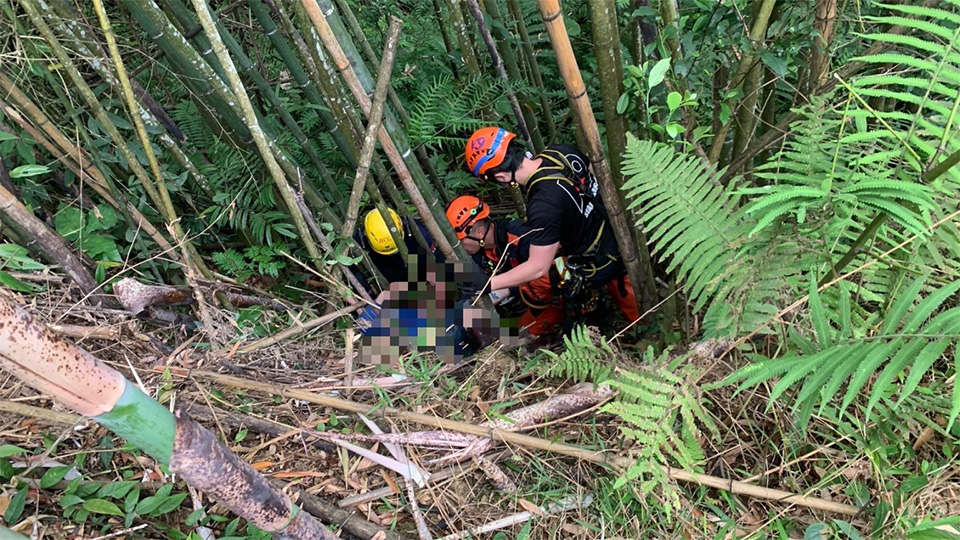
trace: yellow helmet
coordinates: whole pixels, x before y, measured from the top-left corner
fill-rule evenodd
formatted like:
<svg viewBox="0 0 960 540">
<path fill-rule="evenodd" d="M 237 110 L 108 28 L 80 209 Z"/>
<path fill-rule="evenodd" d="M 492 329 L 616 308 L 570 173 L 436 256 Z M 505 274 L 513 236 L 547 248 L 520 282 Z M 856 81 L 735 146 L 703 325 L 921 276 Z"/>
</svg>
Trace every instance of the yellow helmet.
<svg viewBox="0 0 960 540">
<path fill-rule="evenodd" d="M 366 237 L 371 248 L 377 253 L 384 255 L 391 255 L 399 251 L 394 240 L 390 233 L 385 221 L 377 209 L 373 209 L 367 213 L 364 219 L 364 228 Z M 399 216 L 393 209 L 387 208 L 388 212 L 402 236 L 403 233 L 403 227 Z"/>
</svg>

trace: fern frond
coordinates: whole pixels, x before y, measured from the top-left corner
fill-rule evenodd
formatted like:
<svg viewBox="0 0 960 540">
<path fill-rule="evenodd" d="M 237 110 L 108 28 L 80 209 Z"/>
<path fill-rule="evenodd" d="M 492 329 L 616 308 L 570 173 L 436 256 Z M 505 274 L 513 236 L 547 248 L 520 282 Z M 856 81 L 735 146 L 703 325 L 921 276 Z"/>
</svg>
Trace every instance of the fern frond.
<svg viewBox="0 0 960 540">
<path fill-rule="evenodd" d="M 608 343 L 596 332 L 591 332 L 586 326 L 580 325 L 563 337 L 565 349 L 560 355 L 548 350 L 543 351 L 557 362 L 543 371 L 546 376 L 571 378 L 578 382 L 592 381 L 599 384 L 605 382 L 612 372 L 614 363 L 613 358 L 614 352 Z"/>
<path fill-rule="evenodd" d="M 696 470 L 705 457 L 698 441 L 698 435 L 705 431 L 713 435 L 717 434 L 717 427 L 704 408 L 702 396 L 689 381 L 693 374 L 680 368 L 685 356 L 669 363 L 669 351 L 665 351 L 655 364 L 640 371 L 618 370 L 617 377 L 609 382 L 619 393 L 618 399 L 603 406 L 602 410 L 620 418 L 625 424 L 619 428 L 624 436 L 640 443 L 634 457 L 636 461 L 617 481 L 616 486 L 637 480 L 647 492 L 668 487 L 669 479 L 665 472 L 668 467 L 676 466 Z"/>
<path fill-rule="evenodd" d="M 893 412 L 918 390 L 924 378 L 955 342 L 947 338 L 960 330 L 960 307 L 949 307 L 949 302 L 960 290 L 960 281 L 939 288 L 920 300 L 916 301 L 925 279 L 919 278 L 903 289 L 887 311 L 885 324 L 879 335 L 835 343 L 819 336 L 833 334 L 824 306 L 815 292 L 811 290 L 810 310 L 818 338 L 819 346 L 817 352 L 792 355 L 777 359 L 763 358 L 729 376 L 725 383 L 741 382 L 740 389 L 766 382 L 780 376 L 769 396 L 774 400 L 802 381 L 802 385 L 794 400 L 798 426 L 803 430 L 817 402 L 821 409 L 836 397 L 843 384 L 847 382 L 847 389 L 841 401 L 840 410 L 846 410 L 871 378 L 876 375 L 867 397 L 866 416 L 868 420 L 880 402 L 896 392 L 900 398 L 888 405 Z M 905 376 L 899 389 L 894 381 Z"/>
</svg>

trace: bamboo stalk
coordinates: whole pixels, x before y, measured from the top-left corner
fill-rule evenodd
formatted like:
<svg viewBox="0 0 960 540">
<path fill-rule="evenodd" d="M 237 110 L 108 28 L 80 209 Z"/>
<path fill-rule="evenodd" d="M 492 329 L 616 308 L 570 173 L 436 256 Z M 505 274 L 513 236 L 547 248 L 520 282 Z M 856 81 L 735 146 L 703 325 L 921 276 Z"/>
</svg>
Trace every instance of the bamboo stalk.
<svg viewBox="0 0 960 540">
<path fill-rule="evenodd" d="M 512 15 L 517 26 L 517 30 L 520 36 L 522 48 L 534 82 L 536 86 L 541 108 L 541 114 L 546 124 L 547 132 L 547 142 L 554 142 L 557 136 L 556 127 L 550 105 L 549 96 L 545 88 L 535 51 L 520 7 L 519 0 L 507 0 L 508 9 Z"/>
<path fill-rule="evenodd" d="M 664 26 L 665 43 L 674 63 L 679 62 L 683 57 L 680 45 L 680 36 L 679 17 L 677 4 L 677 0 L 659 0 L 659 10 Z"/>
<path fill-rule="evenodd" d="M 179 255 L 161 233 L 141 214 L 137 208 L 127 201 L 116 197 L 116 189 L 111 188 L 112 184 L 90 160 L 78 146 L 74 146 L 24 94 L 4 74 L 0 72 L 0 88 L 16 103 L 18 108 L 30 116 L 41 128 L 36 128 L 15 110 L 0 100 L 0 111 L 12 118 L 39 143 L 68 167 L 83 181 L 87 182 L 108 204 L 130 218 L 131 228 L 144 230 L 160 247 L 174 259 L 178 259 Z"/>
<path fill-rule="evenodd" d="M 97 119 L 101 124 L 121 153 L 131 170 L 144 186 L 145 191 L 163 215 L 166 210 L 155 186 L 118 131 L 83 78 L 50 28 L 42 18 L 40 10 L 34 0 L 25 0 L 23 4 L 35 27 L 39 30 L 71 80 Z M 176 219 L 166 215 L 167 220 L 171 223 Z"/>
<path fill-rule="evenodd" d="M 269 84 L 233 36 L 217 18 L 215 23 L 221 37 L 241 72 L 245 73 L 254 84 L 258 91 L 258 95 L 266 99 L 267 103 L 278 113 L 284 125 L 305 153 L 326 187 L 331 203 L 343 211 L 343 200 L 313 141 L 307 137 L 299 123 L 283 104 L 273 87 Z M 185 24 L 193 24 L 194 20 L 180 0 L 166 0 L 165 5 L 175 8 L 175 12 L 180 14 L 181 22 Z M 312 182 L 307 182 L 305 192 L 316 208 L 322 208 L 327 204 L 315 190 Z M 265 127 L 265 132 L 273 142 L 274 153 L 280 152 L 280 144 L 275 134 L 276 129 L 267 129 L 266 117 L 258 115 L 260 124 Z M 297 177 L 306 176 L 299 165 L 293 162 L 287 152 L 282 159 L 278 156 L 278 160 L 285 159 L 290 160 L 291 167 L 298 170 Z M 211 54 L 212 48 L 206 46 L 204 50 L 207 57 Z M 213 63 L 209 57 L 207 62 L 217 66 L 220 62 Z"/>
<path fill-rule="evenodd" d="M 197 95 L 204 98 L 196 100 L 199 106 L 206 107 L 209 103 L 213 108 L 214 115 L 207 117 L 208 123 L 213 131 L 223 130 L 226 135 L 237 140 L 241 144 L 249 144 L 251 137 L 249 130 L 231 103 L 234 99 L 224 82 L 194 49 L 188 45 L 184 37 L 177 30 L 156 4 L 154 0 L 120 0 L 127 10 L 164 53 L 165 57 L 176 67 L 185 85 Z"/>
<path fill-rule="evenodd" d="M 324 101 L 330 111 L 330 120 L 336 128 L 330 132 L 339 135 L 347 149 L 345 152 L 352 166 L 357 167 L 360 153 L 358 142 L 362 128 L 358 117 L 347 108 L 348 99 L 338 88 L 335 82 L 337 80 L 335 68 L 327 62 L 319 37 L 312 25 L 306 25 L 308 30 L 301 34 L 295 27 L 278 3 L 278 14 L 287 34 L 295 41 L 302 57 L 309 68 L 309 73 L 313 84 L 310 88 L 319 96 L 318 87 L 326 97 Z M 367 190 L 382 216 L 388 214 L 383 198 L 377 185 L 372 178 L 368 178 Z M 382 179 L 383 184 L 395 190 L 387 172 L 378 160 L 374 160 L 374 170 L 378 178 Z M 403 234 L 391 220 L 386 220 L 389 233 L 397 245 L 403 244 Z M 371 276 L 381 276 L 379 270 L 373 265 L 368 257 L 363 257 L 363 263 Z M 404 202 L 394 203 L 398 211 L 405 213 Z M 291 5 L 294 10 L 301 11 L 303 6 L 294 1 Z M 305 12 L 297 15 L 305 20 L 309 20 Z M 426 242 L 422 241 L 421 245 L 427 250 Z"/>
<path fill-rule="evenodd" d="M 607 146 L 609 152 L 613 179 L 622 209 L 627 206 L 622 190 L 623 180 L 621 165 L 626 146 L 626 119 L 617 112 L 617 103 L 623 91 L 623 74 L 616 6 L 614 0 L 590 0 L 589 4 L 595 55 L 601 91 Z M 636 292 L 642 289 L 641 306 L 641 313 L 650 308 L 657 300 L 657 289 L 652 268 L 651 255 L 641 232 L 637 231 L 639 242 L 633 242 L 637 247 L 639 263 L 645 270 L 641 275 L 645 278 L 643 282 L 634 284 Z"/>
<path fill-rule="evenodd" d="M 475 51 L 467 29 L 461 8 L 461 0 L 449 0 L 447 13 L 452 24 L 459 46 L 464 64 L 470 77 L 475 79 L 481 77 L 481 72 Z"/>
<path fill-rule="evenodd" d="M 651 274 L 651 269 L 641 269 L 636 242 L 633 236 L 634 227 L 630 223 L 603 152 L 597 125 L 586 89 L 566 31 L 562 13 L 558 0 L 538 0 L 541 14 L 551 39 L 570 102 L 571 111 L 578 122 L 578 126 L 587 144 L 586 150 L 598 180 L 600 193 L 606 208 L 610 224 L 613 228 L 627 274 L 636 292 L 644 282 L 645 274 Z M 644 313 L 642 297 L 641 293 L 637 299 L 639 313 Z"/>
<path fill-rule="evenodd" d="M 762 82 L 766 68 L 759 58 L 756 58 L 745 75 L 741 86 L 743 95 L 738 109 L 736 109 L 735 120 L 736 131 L 731 149 L 731 156 L 739 155 L 754 136 L 759 119 L 760 112 L 757 106 L 763 91 Z M 763 10 L 767 7 L 763 0 L 756 0 L 753 7 L 753 20 L 757 20 Z M 768 18 L 767 27 L 779 15 L 772 11 Z M 720 159 L 720 169 L 730 159 Z M 775 2 L 771 7 L 771 11 L 775 6 Z"/>
<path fill-rule="evenodd" d="M 505 19 L 501 14 L 499 6 L 499 0 L 487 0 L 484 4 L 485 9 L 494 22 L 500 23 L 493 26 L 493 32 L 496 36 L 496 43 L 492 40 L 487 43 L 489 49 L 492 42 L 495 51 L 500 54 L 503 65 L 511 81 L 518 82 L 524 80 L 512 47 L 510 43 L 510 36 L 506 33 Z M 541 151 L 545 147 L 536 116 L 530 107 L 526 106 L 521 108 L 524 122 L 528 130 L 534 153 Z M 485 42 L 490 31 L 483 22 L 482 13 L 477 22 Z M 467 0 L 476 19 L 479 6 L 475 12 L 472 8 L 479 0 Z M 528 99 L 524 93 L 520 92 L 518 99 L 526 103 Z"/>
<path fill-rule="evenodd" d="M 369 169 L 374 152 L 377 135 L 380 129 L 383 111 L 397 47 L 402 21 L 395 17 L 391 17 L 387 33 L 383 56 L 378 75 L 372 101 L 367 129 L 364 137 L 361 154 L 348 204 L 342 235 L 349 238 L 353 236 L 355 226 L 358 215 L 364 188 L 369 174 Z M 390 220 L 389 215 L 382 215 L 385 222 Z M 408 256 L 403 248 L 401 252 L 405 260 Z M 402 242 L 397 244 L 397 249 L 401 248 Z"/>
<path fill-rule="evenodd" d="M 623 91 L 623 72 L 620 45 L 619 31 L 616 18 L 616 5 L 614 0 L 589 0 L 591 28 L 601 94 L 608 152 L 614 181 L 618 189 L 622 186 L 623 178 L 620 171 L 621 163 L 626 146 L 626 123 L 624 117 L 617 113 L 616 105 Z"/>
<path fill-rule="evenodd" d="M 0 211 L 23 228 L 28 235 L 31 243 L 36 242 L 47 259 L 53 263 L 58 264 L 63 270 L 79 287 L 84 294 L 91 297 L 94 302 L 98 302 L 104 305 L 111 305 L 107 298 L 96 292 L 99 288 L 96 281 L 89 273 L 81 261 L 73 252 L 69 244 L 58 234 L 52 231 L 9 191 L 4 187 L 0 185 Z"/>
<path fill-rule="evenodd" d="M 543 149 L 541 137 L 535 142 L 532 132 L 516 95 L 511 89 L 510 82 L 510 76 L 504 63 L 504 58 L 498 49 L 490 32 L 485 23 L 477 0 L 465 0 L 493 62 L 494 68 L 504 85 L 508 100 L 517 122 L 518 131 L 530 150 L 537 152 Z M 519 80 L 519 74 L 514 61 L 513 68 L 517 71 L 516 76 Z"/>
<path fill-rule="evenodd" d="M 448 221 L 444 218 L 443 223 L 447 227 L 442 227 L 440 221 L 435 217 L 434 212 L 442 213 L 442 209 L 436 208 L 438 203 L 435 197 L 433 207 L 428 204 L 396 146 L 393 139 L 384 127 L 378 131 L 378 138 L 384 151 L 393 165 L 411 200 L 420 213 L 425 225 L 433 236 L 438 247 L 449 261 L 466 260 L 467 256 L 461 245 L 456 244 L 456 253 L 448 237 L 454 235 Z M 336 65 L 365 115 L 369 115 L 371 106 L 370 99 L 360 82 L 350 62 L 344 53 L 325 16 L 316 2 L 311 0 L 301 0 L 302 5 L 324 43 L 328 53 Z"/>
<path fill-rule="evenodd" d="M 381 62 L 372 48 L 347 1 L 343 0 L 335 0 L 339 10 L 346 20 L 354 39 L 358 41 L 366 59 L 372 66 L 380 66 Z M 452 199 L 434 167 L 430 158 L 422 146 L 414 146 L 413 150 L 420 165 L 445 206 L 449 203 Z M 406 125 L 409 117 L 403 104 L 392 87 L 388 87 L 387 94 L 401 124 Z"/>
<path fill-rule="evenodd" d="M 444 16 L 441 0 L 432 0 L 436 20 L 444 45 L 444 50 L 446 51 L 452 74 L 455 79 L 459 79 L 459 70 L 454 60 L 454 47 L 448 31 L 449 29 Z"/>
<path fill-rule="evenodd" d="M 801 86 L 808 94 L 820 88 L 825 82 L 829 72 L 830 58 L 830 49 L 833 37 L 837 13 L 837 0 L 816 0 L 814 12 L 814 27 L 817 31 L 812 43 L 809 70 L 805 84 Z"/>
<path fill-rule="evenodd" d="M 248 0 L 248 5 L 268 38 L 278 53 L 299 87 L 304 93 L 310 103 L 317 107 L 318 113 L 328 132 L 351 166 L 356 167 L 359 152 L 354 138 L 350 137 L 341 129 L 332 112 L 334 108 L 321 95 L 318 89 L 319 85 L 310 78 L 303 64 L 298 58 L 276 25 L 271 16 L 266 3 L 262 0 Z M 305 50 L 301 49 L 305 62 L 311 58 Z M 302 38 L 297 34 L 298 43 L 302 42 Z M 316 67 L 314 66 L 310 73 L 316 73 Z M 281 11 L 280 16 L 284 18 Z"/>
<path fill-rule="evenodd" d="M 226 32 L 222 25 L 217 21 L 217 27 L 222 33 L 222 38 L 229 51 L 237 57 L 237 62 L 242 70 L 250 74 L 259 90 L 278 111 L 295 137 L 313 161 L 315 167 L 328 186 L 328 190 L 335 201 L 339 200 L 339 192 L 316 151 L 311 152 L 311 143 L 303 134 L 297 123 L 281 103 L 272 88 L 265 80 L 230 34 Z M 259 110 L 255 109 L 256 117 L 265 135 L 269 137 L 271 149 L 275 158 L 288 178 L 298 183 L 299 192 L 303 194 L 313 207 L 319 210 L 328 222 L 338 225 L 339 221 L 333 213 L 328 210 L 328 205 L 316 189 L 312 181 L 305 181 L 307 176 L 303 169 L 281 150 L 281 145 L 268 120 Z M 234 106 L 231 89 L 225 86 L 226 76 L 220 60 L 216 57 L 207 37 L 199 33 L 194 33 L 193 38 L 198 44 L 206 63 L 198 59 L 199 70 L 212 78 L 211 82 L 215 91 L 226 100 L 230 106 Z M 197 28 L 195 20 L 180 0 L 170 0 L 163 5 L 172 12 L 184 29 Z M 196 52 L 189 48 L 188 54 L 196 56 Z M 292 213 L 296 210 L 286 209 Z"/>
<path fill-rule="evenodd" d="M 437 231 L 443 233 L 445 243 L 455 246 L 456 256 L 462 260 L 467 257 L 466 252 L 459 247 L 457 238 L 445 215 L 445 206 L 425 175 L 415 151 L 408 144 L 404 130 L 399 126 L 388 109 L 385 109 L 383 124 L 392 144 L 397 150 L 398 157 L 405 164 L 405 168 L 418 190 L 417 196 L 423 197 L 430 212 L 429 216 L 422 216 L 423 221 L 431 230 L 431 234 L 437 235 L 430 222 L 435 222 Z M 317 0 L 318 13 L 322 13 L 326 27 L 330 28 L 337 44 L 338 54 L 329 53 L 329 57 L 343 74 L 342 58 L 349 60 L 351 71 L 363 92 L 363 98 L 356 95 L 353 84 L 345 80 L 364 114 L 368 115 L 369 95 L 373 92 L 374 80 L 334 8 L 330 0 Z M 402 181 L 404 172 L 394 164 Z M 326 48 L 328 40 L 323 39 Z M 437 244 L 442 241 L 438 237 Z M 391 151 L 387 150 L 388 158 Z"/>
<path fill-rule="evenodd" d="M 322 266 L 321 255 L 314 242 L 303 215 L 297 205 L 296 196 L 271 148 L 259 123 L 251 101 L 221 38 L 217 31 L 207 7 L 203 0 L 193 0 L 193 4 L 206 34 L 230 81 L 233 91 L 255 143 L 291 215 L 290 216 L 297 229 L 303 244 L 316 264 Z"/>
<path fill-rule="evenodd" d="M 155 186 L 113 123 L 108 116 L 60 43 L 42 17 L 35 0 L 24 0 L 23 5 L 35 26 L 42 34 L 70 79 L 113 142 L 117 147 L 130 169 L 141 183 L 156 206 L 163 212 L 164 208 Z M 194 254 L 195 249 L 190 242 L 185 239 L 176 239 Z M 176 216 L 165 216 L 170 224 L 174 223 Z"/>
<path fill-rule="evenodd" d="M 527 448 L 551 452 L 610 467 L 616 470 L 622 470 L 634 464 L 634 460 L 627 457 L 611 456 L 603 451 L 569 445 L 493 427 L 487 427 L 438 417 L 434 415 L 418 413 L 377 405 L 368 405 L 317 393 L 210 372 L 193 370 L 184 374 L 191 380 L 212 381 L 226 386 L 277 395 L 287 399 L 296 399 L 323 406 L 365 415 L 371 418 L 386 418 L 412 422 L 444 430 L 465 433 Z M 862 511 L 859 507 L 792 493 L 679 469 L 667 468 L 667 476 L 673 479 L 713 487 L 734 493 L 847 515 L 857 515 Z"/>
<path fill-rule="evenodd" d="M 299 539 L 316 538 L 337 539 L 309 514 L 300 511 L 283 492 L 274 488 L 257 472 L 228 449 L 210 432 L 181 413 L 175 415 L 148 396 L 117 371 L 33 321 L 29 314 L 5 298 L 0 298 L 0 367 L 36 390 L 52 397 L 69 408 L 102 424 L 181 476 L 191 485 L 200 489 L 261 529 L 280 534 L 281 538 Z"/>
<path fill-rule="evenodd" d="M 751 160 L 763 150 L 787 136 L 790 132 L 788 127 L 801 116 L 795 112 L 791 112 L 786 114 L 769 130 L 739 155 L 734 157 L 727 169 L 719 178 L 719 182 L 726 184 Z M 851 61 L 846 63 L 835 72 L 839 78 L 828 78 L 821 87 L 817 89 L 817 93 L 827 93 L 835 87 L 840 79 L 848 79 L 866 65 L 863 61 Z M 874 43 L 861 53 L 860 57 L 875 55 L 887 50 L 891 46 L 886 42 L 874 42 Z M 909 30 L 906 26 L 896 25 L 884 31 L 889 34 L 896 35 L 903 34 Z M 941 0 L 924 0 L 920 5 L 924 7 L 933 7 L 939 4 Z"/>
<path fill-rule="evenodd" d="M 753 21 L 749 33 L 749 38 L 755 49 L 759 47 L 765 35 L 776 0 L 756 0 L 760 2 L 757 12 L 757 16 Z M 758 61 L 755 55 L 744 52 L 738 65 L 738 69 L 730 80 L 735 88 L 741 88 L 745 83 L 748 73 Z M 708 157 L 711 163 L 718 163 L 731 123 L 727 122 L 715 136 Z M 737 111 L 740 100 L 735 98 L 730 100 L 729 106 L 732 111 Z M 754 92 L 752 101 L 755 106 L 756 95 Z M 752 104 L 749 110 L 752 114 Z"/>
<path fill-rule="evenodd" d="M 177 242 L 182 243 L 188 255 L 186 262 L 207 278 L 211 277 L 211 273 L 184 232 L 170 196 L 156 156 L 146 130 L 134 93 L 118 48 L 112 27 L 105 9 L 102 0 L 93 0 L 94 8 L 97 13 L 110 52 L 126 105 L 129 118 L 134 126 L 153 176 L 153 183 L 161 204 L 161 209 Z"/>
</svg>

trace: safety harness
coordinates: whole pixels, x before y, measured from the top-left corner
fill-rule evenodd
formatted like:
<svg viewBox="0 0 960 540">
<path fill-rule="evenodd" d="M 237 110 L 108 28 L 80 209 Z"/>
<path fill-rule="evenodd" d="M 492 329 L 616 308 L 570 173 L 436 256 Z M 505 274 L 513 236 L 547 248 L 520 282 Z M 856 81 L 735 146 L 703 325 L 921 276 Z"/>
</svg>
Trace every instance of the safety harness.
<svg viewBox="0 0 960 540">
<path fill-rule="evenodd" d="M 579 194 L 584 195 L 603 219 L 594 238 L 584 253 L 567 256 L 566 265 L 572 273 L 579 273 L 581 277 L 588 280 L 610 265 L 617 262 L 619 258 L 611 254 L 598 257 L 601 240 L 608 218 L 605 206 L 602 201 L 591 192 L 587 183 L 590 176 L 589 172 L 578 178 L 571 178 L 575 173 L 574 168 L 563 153 L 558 150 L 547 148 L 537 156 L 543 160 L 534 175 L 541 174 L 526 185 L 525 199 L 528 204 L 533 192 L 533 187 L 543 181 L 553 180 L 565 183 L 570 186 Z"/>
</svg>

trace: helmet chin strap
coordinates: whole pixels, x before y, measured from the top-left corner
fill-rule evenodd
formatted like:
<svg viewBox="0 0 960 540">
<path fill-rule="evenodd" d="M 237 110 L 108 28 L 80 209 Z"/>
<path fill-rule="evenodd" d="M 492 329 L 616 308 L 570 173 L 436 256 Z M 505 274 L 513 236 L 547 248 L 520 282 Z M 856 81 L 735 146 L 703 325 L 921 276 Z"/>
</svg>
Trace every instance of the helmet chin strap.
<svg viewBox="0 0 960 540">
<path fill-rule="evenodd" d="M 464 238 L 473 240 L 479 244 L 482 249 L 485 245 L 485 243 L 483 238 L 477 238 L 469 235 Z"/>
</svg>

